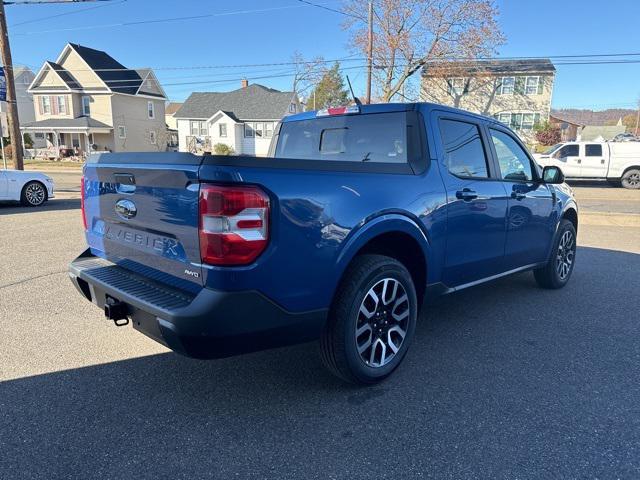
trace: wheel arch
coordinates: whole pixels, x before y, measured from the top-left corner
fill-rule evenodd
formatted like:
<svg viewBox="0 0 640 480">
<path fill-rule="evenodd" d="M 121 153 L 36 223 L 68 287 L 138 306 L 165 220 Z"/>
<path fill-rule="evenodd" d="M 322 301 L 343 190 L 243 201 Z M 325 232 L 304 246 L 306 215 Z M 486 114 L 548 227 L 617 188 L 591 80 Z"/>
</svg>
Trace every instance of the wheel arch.
<svg viewBox="0 0 640 480">
<path fill-rule="evenodd" d="M 407 216 L 396 214 L 379 217 L 362 226 L 347 242 L 338 259 L 339 275 L 336 284 L 336 290 L 340 284 L 349 264 L 360 254 L 380 254 L 394 258 L 402 263 L 407 269 L 411 275 L 415 286 L 419 305 L 420 307 L 426 291 L 428 260 L 430 249 L 430 243 L 427 235 L 414 220 Z"/>
<path fill-rule="evenodd" d="M 577 233 L 578 229 L 578 214 L 576 208 L 572 206 L 569 206 L 563 213 L 561 218 L 569 220 L 573 225 Z"/>
</svg>

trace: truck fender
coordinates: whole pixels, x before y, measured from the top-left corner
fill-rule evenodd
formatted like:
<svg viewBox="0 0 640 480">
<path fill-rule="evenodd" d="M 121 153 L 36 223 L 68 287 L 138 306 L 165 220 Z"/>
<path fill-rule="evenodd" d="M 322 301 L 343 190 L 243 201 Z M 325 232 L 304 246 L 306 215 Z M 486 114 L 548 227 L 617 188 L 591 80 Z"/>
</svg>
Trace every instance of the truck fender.
<svg viewBox="0 0 640 480">
<path fill-rule="evenodd" d="M 336 282 L 341 278 L 345 270 L 360 249 L 370 241 L 376 237 L 385 233 L 398 232 L 404 233 L 410 235 L 420 246 L 423 252 L 425 259 L 429 258 L 430 248 L 430 242 L 427 233 L 419 226 L 417 222 L 407 215 L 401 214 L 394 213 L 390 214 L 385 214 L 375 217 L 359 226 L 354 229 L 347 238 L 337 258 L 335 270 L 338 274 Z"/>
</svg>

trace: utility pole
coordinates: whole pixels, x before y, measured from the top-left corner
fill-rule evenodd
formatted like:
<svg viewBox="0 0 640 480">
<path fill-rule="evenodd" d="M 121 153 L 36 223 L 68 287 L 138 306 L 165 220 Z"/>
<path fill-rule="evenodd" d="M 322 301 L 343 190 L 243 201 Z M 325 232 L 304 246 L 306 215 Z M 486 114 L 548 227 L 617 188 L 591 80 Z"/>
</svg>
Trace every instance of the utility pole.
<svg viewBox="0 0 640 480">
<path fill-rule="evenodd" d="M 366 103 L 369 104 L 371 103 L 371 87 L 372 79 L 373 57 L 373 2 L 369 0 L 368 9 L 368 61 L 367 78 L 366 99 Z"/>
<path fill-rule="evenodd" d="M 0 54 L 3 66 L 6 83 L 6 92 L 7 118 L 9 133 L 11 139 L 13 162 L 15 170 L 24 170 L 23 157 L 23 145 L 22 138 L 19 127 L 19 122 L 17 108 L 17 100 L 15 91 L 13 67 L 9 41 L 5 11 L 4 1 L 0 0 Z"/>
</svg>

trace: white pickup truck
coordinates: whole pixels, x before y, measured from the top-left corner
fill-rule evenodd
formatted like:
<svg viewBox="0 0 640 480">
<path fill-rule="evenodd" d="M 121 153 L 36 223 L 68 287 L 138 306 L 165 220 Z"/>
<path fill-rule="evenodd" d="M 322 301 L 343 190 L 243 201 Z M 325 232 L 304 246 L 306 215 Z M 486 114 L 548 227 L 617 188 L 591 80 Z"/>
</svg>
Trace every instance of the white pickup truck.
<svg viewBox="0 0 640 480">
<path fill-rule="evenodd" d="M 640 142 L 568 142 L 555 145 L 541 154 L 533 155 L 541 167 L 550 165 L 557 166 L 561 169 L 567 179 L 598 180 L 605 180 L 630 189 L 640 189 Z"/>
</svg>

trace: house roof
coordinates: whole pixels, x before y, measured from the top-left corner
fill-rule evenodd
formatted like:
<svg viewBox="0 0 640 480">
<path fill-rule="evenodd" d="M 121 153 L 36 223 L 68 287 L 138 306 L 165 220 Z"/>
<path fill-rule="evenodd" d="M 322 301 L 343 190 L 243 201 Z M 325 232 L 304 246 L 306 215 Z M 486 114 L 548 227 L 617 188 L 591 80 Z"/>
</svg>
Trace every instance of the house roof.
<svg viewBox="0 0 640 480">
<path fill-rule="evenodd" d="M 578 123 L 574 121 L 552 113 L 552 114 L 549 115 L 550 120 L 554 120 L 560 123 L 565 123 L 577 126 L 582 126 L 583 124 Z"/>
<path fill-rule="evenodd" d="M 67 70 L 66 70 L 60 65 L 56 63 L 51 61 L 47 61 L 46 64 L 57 73 L 69 88 L 74 89 L 80 89 L 81 87 L 76 81 L 70 74 Z"/>
<path fill-rule="evenodd" d="M 89 117 L 80 117 L 71 119 L 59 118 L 54 118 L 42 120 L 34 122 L 25 123 L 21 125 L 21 128 L 33 130 L 44 129 L 89 129 L 93 128 L 98 129 L 112 129 L 112 127 L 106 124 Z"/>
<path fill-rule="evenodd" d="M 527 60 L 489 60 L 471 61 L 439 62 L 430 66 L 426 66 L 423 70 L 423 77 L 449 77 L 453 75 L 498 75 L 532 73 L 554 73 L 556 69 L 550 59 L 529 59 Z"/>
<path fill-rule="evenodd" d="M 105 52 L 76 44 L 69 43 L 70 47 L 75 51 L 110 89 L 115 92 L 135 95 L 142 83 L 142 79 L 137 71 L 132 69 L 128 69 Z"/>
<path fill-rule="evenodd" d="M 617 134 L 626 132 L 626 128 L 624 125 L 600 126 L 586 125 L 580 133 L 580 137 L 581 141 L 595 141 L 601 138 L 605 140 L 613 139 Z"/>
<path fill-rule="evenodd" d="M 171 102 L 166 105 L 165 110 L 165 115 L 172 115 L 176 113 L 180 108 L 183 104 L 184 103 L 178 102 Z"/>
<path fill-rule="evenodd" d="M 294 96 L 294 92 L 283 92 L 257 84 L 253 84 L 230 92 L 193 92 L 173 117 L 180 118 L 188 118 L 207 119 L 221 110 L 234 119 L 247 120 L 279 120 L 285 115 Z"/>
</svg>

